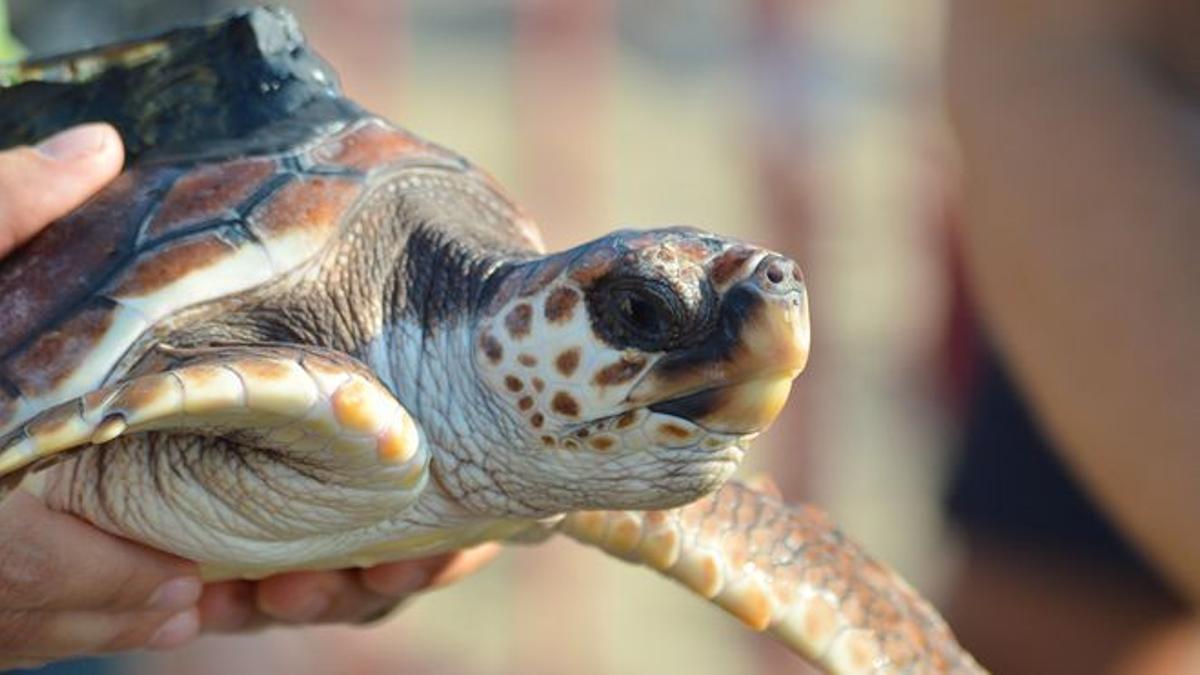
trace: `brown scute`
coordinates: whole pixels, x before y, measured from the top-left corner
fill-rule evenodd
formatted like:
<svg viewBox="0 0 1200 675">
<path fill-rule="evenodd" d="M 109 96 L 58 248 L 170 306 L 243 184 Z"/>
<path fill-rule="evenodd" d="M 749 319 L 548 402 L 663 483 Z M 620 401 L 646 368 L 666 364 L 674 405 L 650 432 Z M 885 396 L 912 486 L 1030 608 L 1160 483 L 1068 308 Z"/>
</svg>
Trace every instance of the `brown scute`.
<svg viewBox="0 0 1200 675">
<path fill-rule="evenodd" d="M 376 119 L 329 139 L 312 151 L 313 164 L 337 166 L 365 172 L 409 158 L 417 159 L 442 154 L 435 152 L 433 147 L 416 137 L 404 131 L 388 127 Z"/>
<path fill-rule="evenodd" d="M 555 360 L 555 366 L 559 373 L 568 378 L 572 376 L 577 369 L 579 365 L 581 357 L 581 350 L 577 347 L 572 347 L 559 354 Z"/>
<path fill-rule="evenodd" d="M 720 255 L 712 264 L 710 278 L 714 285 L 719 287 L 727 284 L 737 272 L 742 269 L 748 260 L 756 254 L 754 249 L 742 246 L 737 246 Z"/>
<path fill-rule="evenodd" d="M 545 387 L 545 383 L 542 379 L 538 377 L 534 377 L 532 380 L 532 384 L 535 390 L 539 393 L 543 391 Z"/>
<path fill-rule="evenodd" d="M 55 328 L 44 332 L 31 344 L 8 362 L 6 371 L 10 379 L 26 397 L 44 395 L 54 389 L 88 358 L 92 355 L 92 350 L 109 328 L 113 317 L 111 306 L 104 303 L 94 303 Z"/>
<path fill-rule="evenodd" d="M 523 396 L 518 402 L 518 406 L 520 410 L 525 411 L 529 410 L 533 406 L 534 402 L 533 398 L 527 396 Z"/>
<path fill-rule="evenodd" d="M 541 428 L 544 423 L 544 416 L 539 412 L 532 415 L 530 419 L 531 424 L 536 428 Z"/>
<path fill-rule="evenodd" d="M 575 308 L 581 299 L 579 293 L 573 289 L 565 287 L 559 287 L 550 293 L 546 300 L 544 308 L 544 317 L 551 323 L 561 323 L 569 321 L 573 316 Z"/>
<path fill-rule="evenodd" d="M 271 380 L 288 378 L 294 372 L 291 367 L 279 361 L 267 359 L 244 359 L 233 363 L 238 373 L 250 375 L 259 380 Z"/>
<path fill-rule="evenodd" d="M 269 159 L 249 159 L 202 167 L 183 176 L 175 182 L 146 230 L 145 236 L 151 240 L 168 233 L 233 212 L 260 187 L 263 182 L 277 171 L 277 163 Z"/>
<path fill-rule="evenodd" d="M 521 380 L 511 375 L 504 378 L 505 387 L 511 392 L 518 392 L 522 390 L 524 386 Z"/>
<path fill-rule="evenodd" d="M 636 415 L 634 411 L 627 411 L 618 418 L 616 425 L 618 429 L 623 429 L 631 427 L 636 420 Z"/>
<path fill-rule="evenodd" d="M 548 447 L 552 447 L 556 445 L 555 439 L 552 436 L 545 435 L 541 436 L 541 440 L 544 445 Z"/>
<path fill-rule="evenodd" d="M 560 391 L 555 394 L 551 401 L 551 408 L 556 412 L 564 416 L 571 417 L 578 417 L 580 410 L 579 403 L 569 393 Z"/>
<path fill-rule="evenodd" d="M 144 408 L 159 399 L 168 395 L 169 390 L 178 386 L 178 381 L 168 376 L 152 376 L 137 379 L 122 387 L 116 398 L 112 401 L 111 406 L 116 410 L 132 411 Z"/>
<path fill-rule="evenodd" d="M 28 425 L 27 432 L 33 436 L 47 436 L 52 435 L 62 429 L 68 424 L 74 421 L 78 413 L 78 408 L 74 406 L 63 406 L 52 408 L 49 412 L 43 413 Z"/>
<path fill-rule="evenodd" d="M 608 365 L 600 369 L 593 378 L 593 383 L 600 386 L 612 386 L 626 383 L 632 380 L 645 368 L 647 361 L 645 357 L 640 355 L 627 356 L 623 355 L 619 361 Z"/>
<path fill-rule="evenodd" d="M 497 364 L 503 359 L 503 348 L 500 342 L 489 332 L 485 332 L 481 334 L 479 341 L 481 350 L 491 363 Z"/>
<path fill-rule="evenodd" d="M 115 298 L 139 297 L 151 294 L 192 273 L 210 267 L 224 257 L 237 252 L 234 245 L 218 236 L 216 232 L 206 232 L 172 242 L 136 263 L 119 276 L 109 294 Z"/>
<path fill-rule="evenodd" d="M 517 361 L 523 366 L 533 368 L 539 363 L 536 357 L 530 354 L 522 353 L 517 357 Z"/>
<path fill-rule="evenodd" d="M 157 170 L 132 170 L 118 177 L 94 198 L 73 213 L 55 222 L 24 246 L 19 253 L 0 261 L 0 356 L 4 356 L 41 330 L 54 328 L 42 323 L 82 303 L 94 292 L 99 281 L 111 273 L 133 250 L 133 242 L 141 215 L 174 175 L 174 170 L 161 168 Z"/>
<path fill-rule="evenodd" d="M 103 406 L 107 405 L 108 401 L 117 393 L 119 386 L 112 386 L 89 392 L 81 397 L 84 412 L 89 415 Z"/>
<path fill-rule="evenodd" d="M 505 326 L 510 336 L 516 339 L 521 339 L 529 335 L 531 330 L 532 312 L 532 307 L 527 303 L 521 303 L 512 309 L 505 318 Z"/>
<path fill-rule="evenodd" d="M 304 230 L 321 238 L 331 236 L 337 229 L 346 211 L 360 194 L 362 186 L 354 180 L 330 177 L 313 177 L 301 180 L 294 180 L 285 185 L 258 207 L 247 218 L 251 228 L 259 238 L 269 245 L 271 240 L 295 230 Z"/>
</svg>

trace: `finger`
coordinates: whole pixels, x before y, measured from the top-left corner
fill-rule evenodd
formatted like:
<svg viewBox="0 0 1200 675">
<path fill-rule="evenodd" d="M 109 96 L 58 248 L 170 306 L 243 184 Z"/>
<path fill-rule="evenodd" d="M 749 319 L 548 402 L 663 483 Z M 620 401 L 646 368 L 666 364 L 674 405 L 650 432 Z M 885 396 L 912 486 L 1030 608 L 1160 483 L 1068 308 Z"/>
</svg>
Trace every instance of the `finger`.
<svg viewBox="0 0 1200 675">
<path fill-rule="evenodd" d="M 124 155 L 120 137 L 111 126 L 104 124 L 87 124 L 64 131 L 47 139 L 36 147 L 18 147 L 0 153 L 0 258 L 14 249 L 50 222 L 65 215 L 85 201 L 119 173 Z"/>
<path fill-rule="evenodd" d="M 270 623 L 270 618 L 258 609 L 255 582 L 243 580 L 233 580 L 206 585 L 203 595 L 198 604 L 202 631 L 216 633 L 241 632 L 260 628 Z"/>
<path fill-rule="evenodd" d="M 199 626 L 197 613 L 194 608 L 178 612 L 143 612 L 116 614 L 100 611 L 36 612 L 4 611 L 0 613 L 0 665 L 10 665 L 19 662 L 43 661 L 85 654 L 95 654 L 122 651 L 143 647 L 160 648 L 176 647 L 189 641 L 197 635 Z"/>
<path fill-rule="evenodd" d="M 268 616 L 287 623 L 331 623 L 360 622 L 380 614 L 397 603 L 397 599 L 378 595 L 364 587 L 353 570 L 287 573 L 261 580 L 257 586 L 258 607 Z"/>
<path fill-rule="evenodd" d="M 364 586 L 377 594 L 398 597 L 422 590 L 437 588 L 453 583 L 474 572 L 496 557 L 501 548 L 498 544 L 488 543 L 473 548 L 424 559 L 383 564 L 360 570 L 359 575 Z"/>
<path fill-rule="evenodd" d="M 193 563 L 105 533 L 72 516 L 52 511 L 27 492 L 18 489 L 0 504 L 0 606 L 7 610 L 68 610 L 91 609 L 114 611 L 143 609 L 178 610 L 192 606 L 200 596 L 202 588 Z"/>
</svg>

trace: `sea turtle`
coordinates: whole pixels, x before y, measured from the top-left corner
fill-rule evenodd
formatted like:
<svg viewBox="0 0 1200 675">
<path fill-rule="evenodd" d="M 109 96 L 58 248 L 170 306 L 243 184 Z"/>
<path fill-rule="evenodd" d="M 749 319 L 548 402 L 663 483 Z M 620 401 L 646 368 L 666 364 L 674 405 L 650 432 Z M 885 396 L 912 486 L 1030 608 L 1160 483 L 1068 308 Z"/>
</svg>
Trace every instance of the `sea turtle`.
<svg viewBox="0 0 1200 675">
<path fill-rule="evenodd" d="M 534 542 L 559 532 L 670 576 L 834 673 L 979 672 L 937 614 L 888 568 L 870 559 L 813 507 L 786 504 L 775 491 L 730 480 L 748 443 L 776 417 L 809 353 L 807 293 L 796 263 L 757 246 L 687 228 L 618 232 L 561 253 L 544 254 L 537 230 L 490 177 L 462 158 L 365 111 L 341 95 L 333 72 L 307 48 L 290 14 L 258 8 L 155 37 L 23 64 L 0 71 L 0 146 L 28 142 L 83 120 L 106 120 L 120 129 L 131 159 L 125 173 L 102 193 L 0 264 L 0 472 L 7 490 L 17 486 L 108 531 L 196 560 L 208 579 L 253 578 L 285 570 L 337 568 L 433 554 L 492 540 Z"/>
</svg>

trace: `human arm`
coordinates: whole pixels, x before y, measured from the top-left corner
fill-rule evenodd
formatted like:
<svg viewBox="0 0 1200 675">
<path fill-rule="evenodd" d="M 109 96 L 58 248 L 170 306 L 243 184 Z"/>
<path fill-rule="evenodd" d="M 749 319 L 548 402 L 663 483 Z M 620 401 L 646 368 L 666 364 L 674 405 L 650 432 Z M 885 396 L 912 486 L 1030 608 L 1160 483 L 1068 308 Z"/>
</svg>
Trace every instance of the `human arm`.
<svg viewBox="0 0 1200 675">
<path fill-rule="evenodd" d="M 1059 3 L 982 1 L 952 4 L 946 59 L 950 112 L 962 154 L 966 210 L 963 240 L 975 293 L 1000 347 L 1065 456 L 1103 506 L 1190 599 L 1200 602 L 1200 540 L 1194 533 L 1200 518 L 1200 277 L 1200 62 L 1192 38 L 1200 27 L 1200 12 L 1185 2 L 1134 3 L 1121 0 L 1065 0 Z"/>
</svg>

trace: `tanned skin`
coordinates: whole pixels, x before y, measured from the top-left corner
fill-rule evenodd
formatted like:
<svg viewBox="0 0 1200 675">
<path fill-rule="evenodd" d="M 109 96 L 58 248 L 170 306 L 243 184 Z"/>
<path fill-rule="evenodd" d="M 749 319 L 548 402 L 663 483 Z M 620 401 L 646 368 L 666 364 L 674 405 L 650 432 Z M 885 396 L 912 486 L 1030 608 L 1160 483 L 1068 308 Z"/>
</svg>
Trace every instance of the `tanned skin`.
<svg viewBox="0 0 1200 675">
<path fill-rule="evenodd" d="M 1067 0 L 1060 2 L 982 0 L 951 4 L 946 62 L 950 114 L 961 152 L 965 195 L 965 253 L 976 297 L 994 337 L 1041 421 L 1096 501 L 1186 599 L 1200 602 L 1200 408 L 1200 73 L 1200 6 L 1185 1 Z"/>
</svg>

